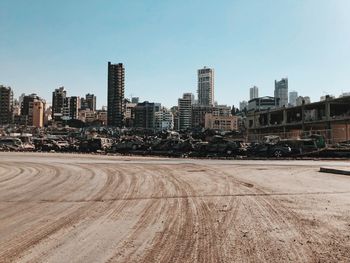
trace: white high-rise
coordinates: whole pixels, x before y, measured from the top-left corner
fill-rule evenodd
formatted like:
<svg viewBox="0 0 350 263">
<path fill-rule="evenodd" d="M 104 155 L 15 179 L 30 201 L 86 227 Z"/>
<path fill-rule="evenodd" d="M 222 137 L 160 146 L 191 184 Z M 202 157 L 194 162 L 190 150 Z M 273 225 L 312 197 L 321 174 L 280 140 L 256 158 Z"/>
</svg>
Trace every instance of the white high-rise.
<svg viewBox="0 0 350 263">
<path fill-rule="evenodd" d="M 198 104 L 201 105 L 211 106 L 214 105 L 214 69 L 213 69 L 205 67 L 203 69 L 199 69 L 198 72 L 198 91 L 197 89 L 198 95 Z"/>
<path fill-rule="evenodd" d="M 254 99 L 259 97 L 259 90 L 257 86 L 254 86 L 250 88 L 250 100 Z"/>
</svg>

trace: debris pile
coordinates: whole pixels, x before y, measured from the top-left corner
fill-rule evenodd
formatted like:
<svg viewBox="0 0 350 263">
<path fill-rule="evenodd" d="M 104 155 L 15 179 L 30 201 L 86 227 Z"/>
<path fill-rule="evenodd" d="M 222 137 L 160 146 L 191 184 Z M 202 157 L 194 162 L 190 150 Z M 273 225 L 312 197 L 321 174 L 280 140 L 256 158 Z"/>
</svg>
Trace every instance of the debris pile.
<svg viewBox="0 0 350 263">
<path fill-rule="evenodd" d="M 321 136 L 311 136 L 307 138 L 282 140 L 277 136 L 266 136 L 263 141 L 247 143 L 243 138 L 234 133 L 222 133 L 213 130 L 193 131 L 182 132 L 166 131 L 155 133 L 151 131 L 131 130 L 125 130 L 106 128 L 86 128 L 82 129 L 72 128 L 48 128 L 31 130 L 22 129 L 0 130 L 0 151 L 27 151 L 50 152 L 71 152 L 117 154 L 132 154 L 195 157 L 232 157 L 267 158 L 272 157 L 276 158 L 287 157 L 350 157 L 350 145 L 349 141 L 326 147 L 324 140 Z"/>
</svg>

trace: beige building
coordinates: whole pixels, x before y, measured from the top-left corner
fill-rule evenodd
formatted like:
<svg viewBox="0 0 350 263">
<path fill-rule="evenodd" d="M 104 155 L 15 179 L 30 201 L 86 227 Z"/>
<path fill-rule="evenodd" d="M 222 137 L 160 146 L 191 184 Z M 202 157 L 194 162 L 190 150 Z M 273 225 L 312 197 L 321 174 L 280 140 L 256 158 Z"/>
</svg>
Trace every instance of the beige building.
<svg viewBox="0 0 350 263">
<path fill-rule="evenodd" d="M 33 126 L 38 128 L 42 128 L 44 125 L 44 103 L 41 101 L 34 101 L 33 104 L 32 112 Z"/>
<path fill-rule="evenodd" d="M 238 118 L 237 116 L 227 115 L 225 116 L 215 115 L 211 113 L 207 113 L 206 115 L 205 113 L 205 128 L 208 129 L 214 129 L 218 130 L 227 131 L 238 130 Z"/>
<path fill-rule="evenodd" d="M 107 111 L 98 111 L 98 120 L 101 121 L 102 125 L 107 125 Z"/>
<path fill-rule="evenodd" d="M 88 109 L 84 110 L 79 110 L 78 117 L 78 119 L 84 122 L 89 123 L 93 122 L 98 119 L 97 112 L 93 111 L 89 110 L 91 109 Z"/>
</svg>

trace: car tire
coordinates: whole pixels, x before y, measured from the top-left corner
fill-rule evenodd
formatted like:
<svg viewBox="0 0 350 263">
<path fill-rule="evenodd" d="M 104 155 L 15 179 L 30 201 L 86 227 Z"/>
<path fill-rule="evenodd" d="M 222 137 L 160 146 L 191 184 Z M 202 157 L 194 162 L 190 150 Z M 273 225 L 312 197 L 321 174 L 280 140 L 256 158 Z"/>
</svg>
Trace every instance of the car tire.
<svg viewBox="0 0 350 263">
<path fill-rule="evenodd" d="M 273 153 L 274 157 L 278 158 L 283 157 L 283 152 L 280 150 L 275 150 Z"/>
</svg>

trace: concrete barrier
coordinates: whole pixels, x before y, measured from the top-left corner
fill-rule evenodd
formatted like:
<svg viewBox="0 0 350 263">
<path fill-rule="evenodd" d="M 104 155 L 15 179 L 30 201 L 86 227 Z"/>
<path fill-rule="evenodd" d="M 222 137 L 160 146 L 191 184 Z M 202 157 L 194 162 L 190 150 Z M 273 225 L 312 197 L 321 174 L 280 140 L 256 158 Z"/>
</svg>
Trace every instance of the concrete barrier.
<svg viewBox="0 0 350 263">
<path fill-rule="evenodd" d="M 319 172 L 327 173 L 338 174 L 350 176 L 350 170 L 336 169 L 332 168 L 320 167 L 320 171 Z"/>
</svg>

